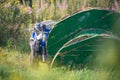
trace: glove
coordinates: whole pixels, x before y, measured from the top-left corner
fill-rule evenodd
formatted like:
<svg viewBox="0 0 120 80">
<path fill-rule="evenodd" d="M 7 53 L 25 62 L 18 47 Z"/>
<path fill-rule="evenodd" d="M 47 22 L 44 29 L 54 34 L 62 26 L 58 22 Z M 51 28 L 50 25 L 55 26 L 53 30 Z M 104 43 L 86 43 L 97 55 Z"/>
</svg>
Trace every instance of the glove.
<svg viewBox="0 0 120 80">
<path fill-rule="evenodd" d="M 42 38 L 42 34 L 41 33 L 37 36 L 37 40 L 43 39 Z"/>
</svg>

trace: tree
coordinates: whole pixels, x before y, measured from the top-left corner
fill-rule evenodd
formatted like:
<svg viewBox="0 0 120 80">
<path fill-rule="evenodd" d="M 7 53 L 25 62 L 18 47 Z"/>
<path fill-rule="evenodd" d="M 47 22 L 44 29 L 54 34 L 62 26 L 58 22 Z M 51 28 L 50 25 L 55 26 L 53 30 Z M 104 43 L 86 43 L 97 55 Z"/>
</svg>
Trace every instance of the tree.
<svg viewBox="0 0 120 80">
<path fill-rule="evenodd" d="M 29 5 L 31 8 L 32 6 L 32 0 L 20 0 L 21 5 L 22 4 Z"/>
</svg>

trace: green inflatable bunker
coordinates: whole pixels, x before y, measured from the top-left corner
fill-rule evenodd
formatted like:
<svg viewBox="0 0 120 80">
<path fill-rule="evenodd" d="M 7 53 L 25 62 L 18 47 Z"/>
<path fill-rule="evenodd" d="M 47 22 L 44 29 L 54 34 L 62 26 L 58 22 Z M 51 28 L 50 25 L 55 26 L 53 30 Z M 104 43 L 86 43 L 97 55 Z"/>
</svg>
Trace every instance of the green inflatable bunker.
<svg viewBox="0 0 120 80">
<path fill-rule="evenodd" d="M 50 33 L 47 44 L 47 49 L 49 54 L 52 58 L 51 66 L 54 62 L 56 60 L 60 61 L 60 63 L 65 64 L 73 64 L 73 63 L 77 64 L 89 61 L 92 59 L 90 58 L 94 58 L 93 54 L 98 53 L 101 51 L 104 51 L 108 45 L 104 44 L 107 42 L 109 42 L 108 44 L 112 42 L 115 42 L 120 43 L 120 22 L 120 14 L 116 12 L 107 10 L 102 10 L 94 9 L 86 11 L 80 12 L 79 12 L 66 18 L 65 19 L 60 21 L 57 23 L 56 24 Z"/>
</svg>

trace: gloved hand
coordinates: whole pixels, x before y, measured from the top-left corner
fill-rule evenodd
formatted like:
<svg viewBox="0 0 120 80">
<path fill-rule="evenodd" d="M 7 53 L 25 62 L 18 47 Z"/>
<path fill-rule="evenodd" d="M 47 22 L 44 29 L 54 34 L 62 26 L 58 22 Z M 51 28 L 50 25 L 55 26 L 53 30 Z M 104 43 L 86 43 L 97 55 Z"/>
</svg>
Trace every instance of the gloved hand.
<svg viewBox="0 0 120 80">
<path fill-rule="evenodd" d="M 43 39 L 42 38 L 42 33 L 41 33 L 37 36 L 37 40 Z"/>
</svg>

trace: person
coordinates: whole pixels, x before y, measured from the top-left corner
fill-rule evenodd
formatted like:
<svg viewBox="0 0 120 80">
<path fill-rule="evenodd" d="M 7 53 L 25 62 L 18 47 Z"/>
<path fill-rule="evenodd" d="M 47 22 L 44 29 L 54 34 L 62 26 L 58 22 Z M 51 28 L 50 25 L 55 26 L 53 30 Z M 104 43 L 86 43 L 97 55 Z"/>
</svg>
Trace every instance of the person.
<svg viewBox="0 0 120 80">
<path fill-rule="evenodd" d="M 38 56 L 40 52 L 40 46 L 44 46 L 45 48 L 45 53 L 47 56 L 46 49 L 46 43 L 49 35 L 50 29 L 49 27 L 44 24 L 43 24 L 39 22 L 37 22 L 34 26 L 34 30 L 31 35 L 30 40 L 31 56 L 30 54 L 30 62 L 33 63 L 33 60 L 38 57 Z M 34 53 L 38 52 L 37 55 Z M 42 55 L 42 54 L 41 53 L 41 55 Z M 44 61 L 43 60 L 43 62 L 44 62 Z"/>
</svg>

